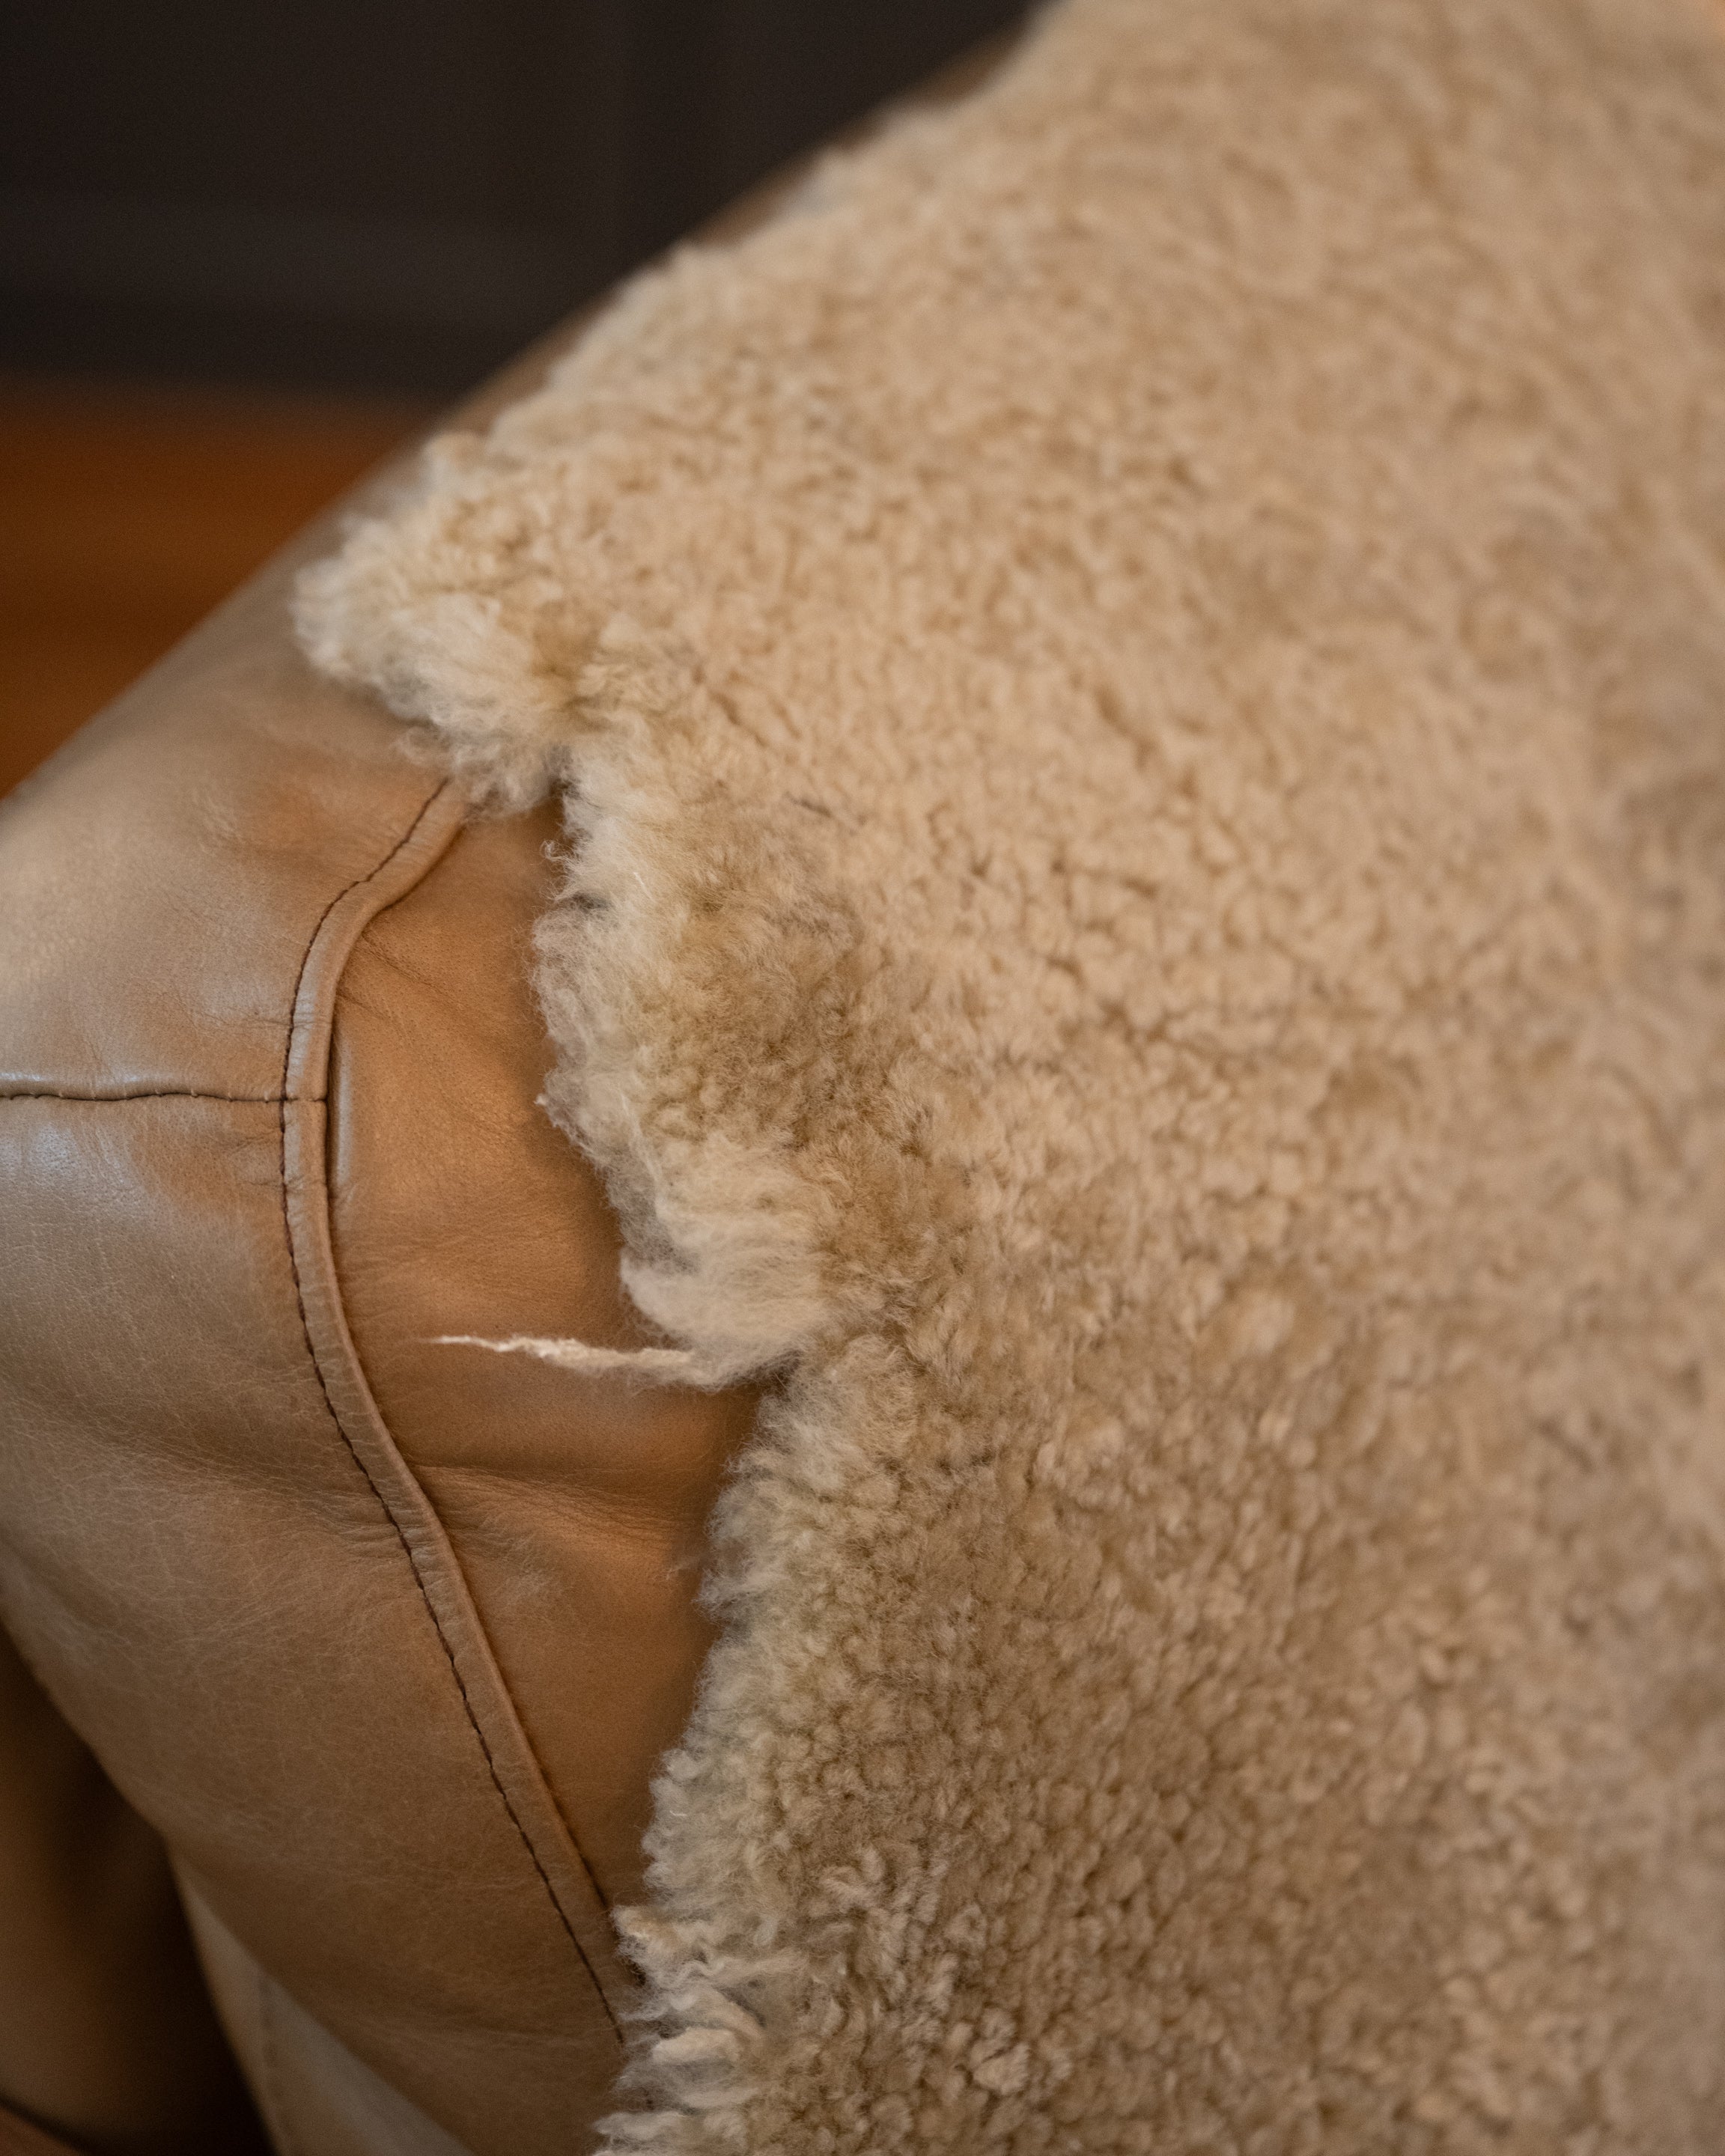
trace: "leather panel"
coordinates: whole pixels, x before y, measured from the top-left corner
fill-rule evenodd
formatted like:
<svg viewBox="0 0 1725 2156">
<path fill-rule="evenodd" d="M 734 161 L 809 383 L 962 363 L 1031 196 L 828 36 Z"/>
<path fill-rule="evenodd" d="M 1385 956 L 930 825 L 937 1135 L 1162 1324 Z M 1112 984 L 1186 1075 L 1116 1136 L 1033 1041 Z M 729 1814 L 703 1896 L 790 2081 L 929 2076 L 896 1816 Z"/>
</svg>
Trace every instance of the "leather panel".
<svg viewBox="0 0 1725 2156">
<path fill-rule="evenodd" d="M 12 1228 L 0 1252 L 8 1444 L 0 1455 L 0 1584 L 10 1625 L 128 1799 L 162 1833 L 223 1920 L 323 2025 L 480 2156 L 567 2150 L 608 2099 L 619 2044 L 522 1835 L 509 1816 L 401 1539 L 336 1429 L 304 1341 L 282 1220 L 280 1111 L 275 1105 L 177 1099 L 117 1101 L 13 1101 L 0 1116 L 0 1175 L 11 1192 Z"/>
<path fill-rule="evenodd" d="M 299 968 L 331 896 L 372 870 L 436 788 L 437 780 L 400 754 L 403 729 L 372 706 L 314 676 L 286 633 L 280 581 L 273 577 L 233 603 L 109 712 L 84 730 L 0 807 L 0 917 L 7 917 L 0 1093 L 65 1091 L 105 1095 L 192 1090 L 263 1099 L 280 1095 Z"/>
<path fill-rule="evenodd" d="M 381 1414 L 449 1534 L 516 1706 L 570 1827 L 608 1901 L 638 1894 L 652 1767 L 685 1721 L 710 1630 L 695 1601 L 703 1532 L 720 1478 L 752 1420 L 753 1395 L 649 1387 L 439 1341 L 447 1335 L 562 1334 L 625 1348 L 647 1337 L 617 1277 L 618 1232 L 595 1173 L 536 1105 L 552 1052 L 530 993 L 531 927 L 551 899 L 557 821 L 552 811 L 470 824 L 413 891 L 372 921 L 347 962 L 336 1001 L 330 1092 L 331 1229 L 347 1322 Z"/>
<path fill-rule="evenodd" d="M 326 1147 L 326 1112 L 321 1101 L 295 1101 L 285 1111 L 284 1180 L 291 1253 L 303 1327 L 331 1420 L 393 1527 L 438 1639 L 499 1801 L 542 1884 L 572 1950 L 592 1980 L 602 2010 L 620 2043 L 620 2020 L 634 1998 L 634 1983 L 621 1965 L 598 1895 L 528 1744 L 441 1521 L 379 1416 L 354 1353 L 331 1264 L 324 1167 Z"/>
</svg>

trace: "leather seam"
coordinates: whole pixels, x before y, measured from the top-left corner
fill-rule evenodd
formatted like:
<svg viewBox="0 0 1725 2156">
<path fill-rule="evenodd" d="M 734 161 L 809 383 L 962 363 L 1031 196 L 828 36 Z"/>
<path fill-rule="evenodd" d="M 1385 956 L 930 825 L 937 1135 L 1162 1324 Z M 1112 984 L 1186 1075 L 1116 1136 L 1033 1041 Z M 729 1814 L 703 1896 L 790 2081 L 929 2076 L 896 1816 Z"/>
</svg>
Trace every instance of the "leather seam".
<svg viewBox="0 0 1725 2156">
<path fill-rule="evenodd" d="M 114 1105 L 137 1100 L 180 1099 L 200 1100 L 234 1104 L 276 1106 L 292 1097 L 280 1095 L 242 1096 L 188 1088 L 172 1088 L 111 1094 L 64 1091 L 44 1089 L 0 1092 L 0 1101 L 46 1100 L 89 1105 Z"/>
<path fill-rule="evenodd" d="M 300 995 L 318 937 L 336 908 L 354 891 L 381 875 L 412 841 L 429 812 L 454 782 L 446 782 L 427 798 L 407 830 L 382 860 L 336 894 L 319 916 L 303 953 L 290 1003 L 281 1092 L 272 1099 L 280 1110 L 280 1191 L 289 1261 L 301 1331 L 318 1386 L 330 1418 L 396 1536 L 456 1686 L 468 1722 L 479 1745 L 491 1782 L 546 1892 L 555 1915 L 583 1967 L 619 2048 L 626 2048 L 618 2019 L 592 1962 L 559 1901 L 544 1864 L 509 1795 L 411 1543 L 353 1440 L 331 1394 L 305 1301 L 288 1192 L 288 1108 L 316 1096 L 290 1094 L 286 1088 L 298 1033 Z"/>
</svg>

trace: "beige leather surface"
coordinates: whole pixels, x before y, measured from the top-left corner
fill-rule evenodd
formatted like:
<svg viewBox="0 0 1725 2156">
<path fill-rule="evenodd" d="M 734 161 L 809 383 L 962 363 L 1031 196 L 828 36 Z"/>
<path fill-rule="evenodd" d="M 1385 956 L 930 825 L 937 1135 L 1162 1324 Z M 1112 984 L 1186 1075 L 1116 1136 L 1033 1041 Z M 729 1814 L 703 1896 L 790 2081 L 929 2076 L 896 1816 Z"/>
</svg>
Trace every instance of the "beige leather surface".
<svg viewBox="0 0 1725 2156">
<path fill-rule="evenodd" d="M 156 679 L 9 805 L 0 836 L 0 1034 L 8 1056 L 0 1135 L 9 1230 L 0 1248 L 5 1445 L 0 1450 L 0 1583 L 8 1621 L 67 1714 L 228 1929 L 311 2017 L 475 2153 L 567 2149 L 608 2100 L 628 1979 L 616 1964 L 600 1899 L 527 1743 L 437 1515 L 379 1421 L 350 1347 L 328 1247 L 323 1062 L 346 960 L 376 910 L 409 889 L 458 833 L 461 803 L 399 757 L 391 723 L 296 671 L 277 616 L 275 671 L 254 705 L 259 639 L 244 611 L 192 666 Z M 80 982 L 71 1019 L 23 963 L 50 929 Z M 489 1420 L 506 1424 L 513 1364 L 485 1357 L 505 1390 Z M 446 1045 L 449 1083 L 460 1086 L 461 1041 Z"/>
<path fill-rule="evenodd" d="M 529 819 L 470 823 L 413 891 L 375 918 L 348 958 L 336 1003 L 331 1090 L 331 1213 L 335 1263 L 349 1328 L 379 1411 L 449 1533 L 537 1759 L 608 1902 L 638 1891 L 650 1768 L 685 1721 L 709 1635 L 692 1602 L 703 1525 L 726 1462 L 747 1431 L 752 1399 L 629 1385 L 470 1347 L 434 1345 L 444 1335 L 562 1334 L 622 1347 L 645 1338 L 619 1286 L 615 1228 L 595 1178 L 535 1104 L 549 1052 L 526 987 L 531 925 L 549 901 L 557 819 L 548 809 Z"/>
</svg>

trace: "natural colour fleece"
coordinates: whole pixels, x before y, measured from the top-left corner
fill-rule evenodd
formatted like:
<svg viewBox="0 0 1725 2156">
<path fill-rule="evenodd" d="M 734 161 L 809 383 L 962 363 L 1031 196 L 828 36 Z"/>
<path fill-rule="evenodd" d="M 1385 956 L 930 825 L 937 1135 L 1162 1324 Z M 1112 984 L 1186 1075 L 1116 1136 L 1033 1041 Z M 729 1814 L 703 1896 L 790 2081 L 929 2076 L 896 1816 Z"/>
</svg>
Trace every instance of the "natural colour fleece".
<svg viewBox="0 0 1725 2156">
<path fill-rule="evenodd" d="M 457 765 L 508 802 L 563 788 L 573 856 L 540 943 L 556 1115 L 603 1168 L 626 1229 L 630 1288 L 669 1342 L 649 1375 L 706 1385 L 773 1373 L 758 1432 L 721 1507 L 711 1592 L 727 1620 L 691 1726 L 658 1781 L 649 1905 L 622 1918 L 655 2015 L 612 2146 L 771 2156 L 1132 2151 L 1137 2156 L 1718 2156 L 1725 2148 L 1725 19 L 1705 0 L 1068 0 L 982 94 L 836 162 L 763 234 L 652 273 L 490 434 L 440 444 L 416 494 L 310 578 L 304 622 L 316 658 L 439 728 Z"/>
</svg>

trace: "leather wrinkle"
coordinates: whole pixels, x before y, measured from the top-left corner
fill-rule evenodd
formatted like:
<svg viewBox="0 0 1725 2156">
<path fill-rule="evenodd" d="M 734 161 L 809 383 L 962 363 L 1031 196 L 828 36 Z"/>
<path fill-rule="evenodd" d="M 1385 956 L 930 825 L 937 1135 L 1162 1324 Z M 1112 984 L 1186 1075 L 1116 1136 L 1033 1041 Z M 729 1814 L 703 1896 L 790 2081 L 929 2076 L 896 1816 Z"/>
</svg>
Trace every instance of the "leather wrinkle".
<svg viewBox="0 0 1725 2156">
<path fill-rule="evenodd" d="M 626 2047 L 618 2018 L 594 1967 L 559 1901 L 546 1867 L 506 1788 L 449 1640 L 438 1614 L 412 1544 L 357 1446 L 331 1397 L 305 1304 L 289 1200 L 289 1107 L 325 1096 L 291 1093 L 288 1087 L 300 1030 L 300 1004 L 306 973 L 326 925 L 341 904 L 367 883 L 377 880 L 412 843 L 432 809 L 454 783 L 446 780 L 427 798 L 409 826 L 383 860 L 332 896 L 314 926 L 301 959 L 292 996 L 280 1091 L 274 1098 L 280 1109 L 280 1187 L 284 1231 L 300 1327 L 316 1382 L 330 1419 L 396 1536 L 448 1665 L 493 1786 L 526 1853 L 562 1929 L 585 1970 L 620 2051 Z M 608 1906 L 571 1828 L 571 1841 L 603 1908 Z M 329 985 L 331 998 L 341 976 L 339 968 Z M 420 874 L 427 873 L 435 861 L 428 860 Z M 393 893 L 393 904 L 407 894 Z"/>
</svg>

